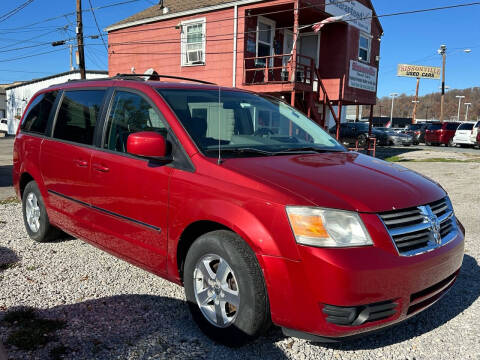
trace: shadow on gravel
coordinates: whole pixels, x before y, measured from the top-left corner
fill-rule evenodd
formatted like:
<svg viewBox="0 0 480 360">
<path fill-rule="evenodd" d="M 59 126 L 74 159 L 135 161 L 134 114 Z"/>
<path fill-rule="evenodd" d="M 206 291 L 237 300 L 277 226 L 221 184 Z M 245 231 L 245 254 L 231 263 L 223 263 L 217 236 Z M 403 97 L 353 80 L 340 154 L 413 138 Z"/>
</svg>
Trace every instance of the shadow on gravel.
<svg viewBox="0 0 480 360">
<path fill-rule="evenodd" d="M 204 335 L 193 322 L 186 304 L 183 300 L 168 297 L 134 294 L 136 295 L 122 295 L 91 300 L 69 305 L 58 306 L 48 309 L 34 309 L 39 318 L 46 319 L 59 320 L 65 323 L 66 327 L 56 332 L 56 338 L 61 340 L 61 344 L 52 340 L 45 348 L 39 349 L 40 353 L 22 352 L 18 358 L 27 359 L 61 349 L 67 359 L 145 359 L 149 358 L 162 359 L 198 359 L 209 358 L 233 360 L 238 359 L 242 360 L 254 358 L 287 359 L 286 355 L 274 343 L 282 338 L 281 332 L 275 328 L 266 335 L 250 345 L 239 349 L 231 349 L 214 343 Z M 7 313 L 18 311 L 23 308 L 8 308 Z M 0 319 L 4 318 L 5 312 L 0 312 Z M 7 347 L 7 352 L 12 352 L 11 348 Z"/>
<path fill-rule="evenodd" d="M 1 166 L 0 167 L 0 187 L 8 187 L 13 186 L 12 177 L 12 172 L 13 166 L 11 165 L 3 165 Z"/>
<path fill-rule="evenodd" d="M 458 277 L 455 283 L 448 293 L 436 303 L 429 308 L 408 320 L 384 331 L 379 333 L 343 343 L 329 344 L 318 345 L 320 346 L 349 351 L 356 350 L 365 350 L 374 349 L 402 342 L 423 334 L 427 333 L 441 326 L 461 313 L 471 306 L 480 296 L 480 268 L 475 258 L 465 254 L 462 267 Z"/>
<path fill-rule="evenodd" d="M 0 272 L 1 272 L 11 267 L 15 266 L 16 263 L 20 260 L 17 256 L 15 252 L 8 248 L 2 247 L 0 245 Z"/>
<path fill-rule="evenodd" d="M 407 153 L 412 152 L 419 151 L 423 150 L 423 149 L 412 147 L 377 147 L 376 150 L 376 157 L 380 159 L 385 159 L 390 157 L 397 156 Z"/>
</svg>

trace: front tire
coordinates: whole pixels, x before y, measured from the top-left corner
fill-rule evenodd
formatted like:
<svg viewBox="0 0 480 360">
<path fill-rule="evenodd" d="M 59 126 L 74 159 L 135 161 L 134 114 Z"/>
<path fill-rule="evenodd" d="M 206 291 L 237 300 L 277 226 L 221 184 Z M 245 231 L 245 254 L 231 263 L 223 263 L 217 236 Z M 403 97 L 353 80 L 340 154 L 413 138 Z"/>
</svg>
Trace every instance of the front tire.
<svg viewBox="0 0 480 360">
<path fill-rule="evenodd" d="M 193 319 L 204 333 L 213 340 L 230 347 L 239 347 L 253 340 L 266 331 L 271 323 L 267 292 L 261 269 L 254 253 L 248 245 L 237 234 L 224 230 L 219 230 L 202 235 L 192 244 L 186 256 L 184 272 L 184 284 L 186 297 Z"/>
<path fill-rule="evenodd" d="M 25 187 L 22 198 L 22 208 L 25 227 L 30 238 L 38 242 L 43 242 L 50 241 L 58 235 L 59 231 L 50 224 L 47 212 L 45 207 L 43 198 L 35 181 L 30 181 Z"/>
</svg>

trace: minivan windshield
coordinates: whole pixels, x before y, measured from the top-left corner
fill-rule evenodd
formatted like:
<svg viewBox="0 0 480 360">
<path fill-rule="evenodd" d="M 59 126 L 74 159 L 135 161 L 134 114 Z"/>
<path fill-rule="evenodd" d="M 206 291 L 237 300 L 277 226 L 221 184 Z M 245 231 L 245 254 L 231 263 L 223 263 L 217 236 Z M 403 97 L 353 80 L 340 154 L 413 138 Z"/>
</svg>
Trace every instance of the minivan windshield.
<svg viewBox="0 0 480 360">
<path fill-rule="evenodd" d="M 223 157 L 265 156 L 310 152 L 331 152 L 346 151 L 346 149 L 306 116 L 281 101 L 271 97 L 265 97 L 250 93 L 236 91 L 183 89 L 167 89 L 159 88 L 158 91 L 170 106 L 190 136 L 205 155 L 211 157 L 217 157 L 220 146 Z"/>
</svg>

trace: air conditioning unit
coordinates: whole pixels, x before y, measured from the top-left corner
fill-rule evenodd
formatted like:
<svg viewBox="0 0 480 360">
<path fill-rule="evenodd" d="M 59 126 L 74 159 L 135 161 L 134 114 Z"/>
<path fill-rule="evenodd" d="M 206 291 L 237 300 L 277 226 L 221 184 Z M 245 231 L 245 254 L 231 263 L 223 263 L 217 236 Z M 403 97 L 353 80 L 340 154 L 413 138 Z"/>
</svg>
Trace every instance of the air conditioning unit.
<svg viewBox="0 0 480 360">
<path fill-rule="evenodd" d="M 191 64 L 202 63 L 204 62 L 203 57 L 203 50 L 189 50 L 191 51 L 187 51 L 187 63 Z"/>
</svg>

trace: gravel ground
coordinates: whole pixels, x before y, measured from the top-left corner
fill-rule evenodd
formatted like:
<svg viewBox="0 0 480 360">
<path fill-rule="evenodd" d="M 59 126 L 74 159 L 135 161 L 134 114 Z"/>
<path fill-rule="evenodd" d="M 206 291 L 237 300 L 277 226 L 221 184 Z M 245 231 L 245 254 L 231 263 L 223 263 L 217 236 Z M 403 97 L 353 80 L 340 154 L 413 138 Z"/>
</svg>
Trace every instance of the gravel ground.
<svg viewBox="0 0 480 360">
<path fill-rule="evenodd" d="M 273 328 L 268 334 L 251 345 L 234 350 L 214 344 L 199 331 L 192 321 L 184 301 L 183 289 L 124 262 L 76 239 L 64 239 L 55 243 L 38 244 L 29 240 L 23 226 L 20 204 L 0 205 L 0 265 L 15 264 L 0 267 L 0 320 L 7 313 L 25 306 L 34 307 L 41 318 L 65 320 L 66 327 L 57 331 L 56 338 L 37 350 L 28 352 L 10 347 L 6 349 L 11 359 L 50 359 L 56 351 L 65 352 L 65 359 L 248 359 L 261 357 L 267 359 L 480 359 L 480 274 L 478 262 L 480 258 L 480 195 L 478 189 L 479 163 L 407 163 L 408 167 L 424 173 L 440 182 L 450 192 L 457 214 L 467 229 L 466 253 L 461 274 L 451 291 L 439 302 L 410 320 L 381 333 L 346 343 L 333 345 L 319 345 L 292 338 L 285 338 L 277 328 Z M 0 321 L 0 338 L 4 344 L 11 329 Z"/>
</svg>

